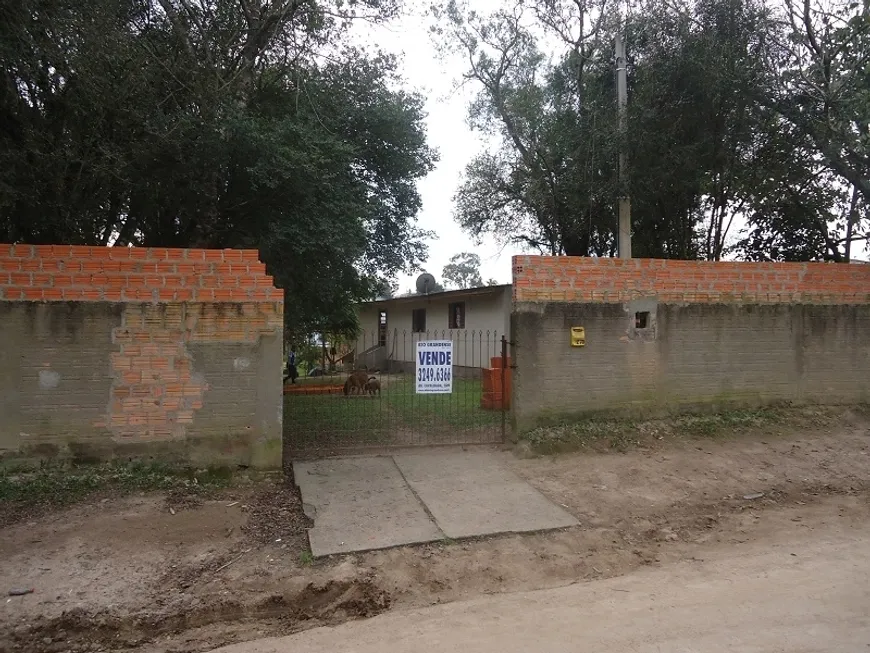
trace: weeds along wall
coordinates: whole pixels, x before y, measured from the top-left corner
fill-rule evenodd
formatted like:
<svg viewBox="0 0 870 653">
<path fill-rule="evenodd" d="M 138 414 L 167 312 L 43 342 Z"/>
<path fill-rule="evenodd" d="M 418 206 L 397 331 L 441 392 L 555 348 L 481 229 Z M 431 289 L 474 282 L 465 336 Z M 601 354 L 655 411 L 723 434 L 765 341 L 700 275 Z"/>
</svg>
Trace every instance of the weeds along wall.
<svg viewBox="0 0 870 653">
<path fill-rule="evenodd" d="M 123 456 L 182 460 L 196 464 L 242 464 L 267 468 L 281 465 L 283 292 L 275 289 L 255 251 L 0 245 L 0 457 L 7 459 L 56 457 L 87 461 Z"/>
<path fill-rule="evenodd" d="M 587 413 L 662 413 L 674 409 L 706 409 L 735 405 L 757 405 L 778 401 L 845 403 L 870 401 L 870 265 L 811 263 L 754 263 L 563 257 L 518 256 L 513 259 L 513 296 L 512 329 L 516 367 L 513 388 L 514 419 L 519 433 L 543 424 L 565 421 Z M 571 327 L 584 327 L 585 346 L 572 346 Z"/>
</svg>

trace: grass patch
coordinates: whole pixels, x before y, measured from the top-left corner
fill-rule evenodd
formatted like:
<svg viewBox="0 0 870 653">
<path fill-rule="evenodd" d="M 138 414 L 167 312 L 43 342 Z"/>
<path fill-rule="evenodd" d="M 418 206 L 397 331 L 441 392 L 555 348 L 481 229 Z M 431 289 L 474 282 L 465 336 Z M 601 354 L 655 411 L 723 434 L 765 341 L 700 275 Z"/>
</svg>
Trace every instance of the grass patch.
<svg viewBox="0 0 870 653">
<path fill-rule="evenodd" d="M 77 465 L 57 463 L 45 463 L 35 467 L 0 468 L 0 501 L 6 508 L 57 507 L 67 506 L 100 494 L 119 496 L 140 492 L 175 490 L 197 495 L 229 486 L 233 479 L 232 469 L 224 467 L 211 467 L 203 469 L 177 467 L 155 462 L 110 462 L 96 465 Z"/>
<path fill-rule="evenodd" d="M 315 446 L 319 443 L 334 443 L 342 441 L 359 445 L 389 442 L 396 432 L 406 431 L 425 434 L 439 432 L 455 433 L 484 427 L 493 428 L 501 422 L 501 412 L 481 409 L 482 385 L 479 379 L 454 378 L 452 394 L 416 394 L 415 381 L 413 375 L 378 375 L 382 383 L 381 395 L 372 396 L 333 394 L 285 394 L 284 422 L 296 447 Z"/>
<path fill-rule="evenodd" d="M 702 437 L 715 437 L 739 431 L 756 429 L 775 424 L 779 420 L 791 417 L 786 410 L 774 408 L 762 408 L 754 410 L 737 410 L 711 414 L 677 416 L 670 421 L 673 431 L 678 434 Z"/>
<path fill-rule="evenodd" d="M 292 431 L 292 437 L 295 443 L 316 445 L 322 436 L 330 436 L 353 433 L 356 438 L 365 443 L 375 443 L 387 429 L 389 422 L 388 410 L 377 397 L 326 394 L 328 395 L 284 395 L 284 427 Z"/>
<path fill-rule="evenodd" d="M 522 436 L 536 454 L 552 454 L 578 450 L 595 446 L 602 446 L 621 451 L 628 449 L 632 442 L 632 438 L 637 432 L 637 423 L 631 420 L 613 419 L 587 419 L 551 427 L 541 427 Z M 639 444 L 638 440 L 633 444 Z"/>
<path fill-rule="evenodd" d="M 406 378 L 397 384 L 392 384 L 388 391 L 384 396 L 391 408 L 402 420 L 406 426 L 421 428 L 438 424 L 445 424 L 458 428 L 470 428 L 499 423 L 501 418 L 499 411 L 489 411 L 481 409 L 482 385 L 480 380 L 457 378 L 453 379 L 453 390 L 451 394 L 416 394 L 415 380 Z"/>
<path fill-rule="evenodd" d="M 534 453 L 545 455 L 586 449 L 623 451 L 673 437 L 704 438 L 727 437 L 738 434 L 763 432 L 775 434 L 786 429 L 813 428 L 841 424 L 844 411 L 849 411 L 859 418 L 866 419 L 870 414 L 865 406 L 844 407 L 800 406 L 779 405 L 752 409 L 738 409 L 705 414 L 686 414 L 658 420 L 640 420 L 625 418 L 592 418 L 550 427 L 541 427 L 526 434 L 521 438 Z"/>
</svg>

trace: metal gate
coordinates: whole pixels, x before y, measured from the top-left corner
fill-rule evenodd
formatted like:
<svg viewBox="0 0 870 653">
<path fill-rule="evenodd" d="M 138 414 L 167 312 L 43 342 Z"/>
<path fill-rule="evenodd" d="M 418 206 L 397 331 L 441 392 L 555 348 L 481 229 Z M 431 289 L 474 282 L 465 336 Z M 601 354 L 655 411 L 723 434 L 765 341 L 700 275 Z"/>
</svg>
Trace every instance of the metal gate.
<svg viewBox="0 0 870 653">
<path fill-rule="evenodd" d="M 414 332 L 378 329 L 375 333 L 362 333 L 350 342 L 320 342 L 297 354 L 298 377 L 295 384 L 286 381 L 284 391 L 284 449 L 292 456 L 327 455 L 393 447 L 501 443 L 505 437 L 510 391 L 509 343 L 503 334 L 492 331 L 456 330 Z M 446 356 L 425 358 L 434 343 L 450 353 L 449 364 Z M 427 394 L 428 379 L 433 379 L 440 392 Z M 417 356 L 423 351 L 423 365 Z M 449 376 L 449 393 L 445 385 Z"/>
</svg>

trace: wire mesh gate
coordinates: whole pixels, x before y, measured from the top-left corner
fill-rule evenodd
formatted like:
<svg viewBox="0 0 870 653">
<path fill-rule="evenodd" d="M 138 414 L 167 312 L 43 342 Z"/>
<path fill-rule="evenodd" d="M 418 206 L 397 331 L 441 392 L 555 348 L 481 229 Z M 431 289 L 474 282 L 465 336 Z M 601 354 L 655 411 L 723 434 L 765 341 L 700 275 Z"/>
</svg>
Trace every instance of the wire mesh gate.
<svg viewBox="0 0 870 653">
<path fill-rule="evenodd" d="M 380 329 L 375 332 L 364 332 L 352 340 L 316 342 L 296 349 L 298 379 L 284 385 L 284 428 L 285 451 L 294 456 L 331 454 L 390 447 L 499 443 L 504 440 L 510 392 L 509 344 L 505 336 L 494 331 L 453 330 L 417 332 Z M 449 364 L 433 368 L 425 354 L 433 342 L 441 342 L 450 353 Z M 449 376 L 449 392 L 424 393 L 427 379 L 440 379 L 436 384 L 443 385 Z M 417 354 L 423 351 L 422 365 Z"/>
</svg>

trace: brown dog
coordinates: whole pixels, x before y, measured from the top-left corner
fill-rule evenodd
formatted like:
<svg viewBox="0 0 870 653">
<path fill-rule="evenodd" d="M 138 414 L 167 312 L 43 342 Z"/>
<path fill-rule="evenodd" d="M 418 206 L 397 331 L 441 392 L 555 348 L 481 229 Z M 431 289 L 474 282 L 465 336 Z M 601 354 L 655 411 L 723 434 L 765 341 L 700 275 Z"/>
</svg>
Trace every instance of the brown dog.
<svg viewBox="0 0 870 653">
<path fill-rule="evenodd" d="M 376 377 L 372 376 L 373 377 L 369 377 L 365 385 L 365 391 L 372 396 L 375 396 L 375 394 L 380 395 L 381 391 L 381 385 L 379 381 Z"/>
<path fill-rule="evenodd" d="M 362 369 L 351 373 L 344 385 L 344 394 L 348 395 L 355 391 L 358 393 L 365 393 L 365 387 L 368 381 L 368 373 Z"/>
</svg>

